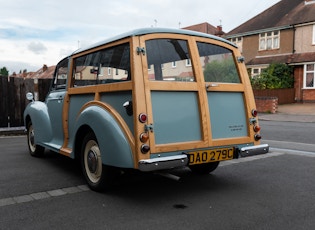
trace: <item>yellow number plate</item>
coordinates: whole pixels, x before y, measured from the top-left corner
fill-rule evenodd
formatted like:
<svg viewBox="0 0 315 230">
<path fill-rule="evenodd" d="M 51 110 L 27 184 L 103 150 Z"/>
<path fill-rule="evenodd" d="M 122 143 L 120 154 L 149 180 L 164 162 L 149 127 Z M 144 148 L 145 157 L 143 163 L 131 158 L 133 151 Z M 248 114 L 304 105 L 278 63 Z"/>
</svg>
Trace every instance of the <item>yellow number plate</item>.
<svg viewBox="0 0 315 230">
<path fill-rule="evenodd" d="M 191 165 L 207 163 L 219 161 L 228 160 L 233 159 L 234 152 L 234 148 L 222 148 L 220 149 L 204 150 L 192 152 L 188 152 L 189 165 Z"/>
</svg>

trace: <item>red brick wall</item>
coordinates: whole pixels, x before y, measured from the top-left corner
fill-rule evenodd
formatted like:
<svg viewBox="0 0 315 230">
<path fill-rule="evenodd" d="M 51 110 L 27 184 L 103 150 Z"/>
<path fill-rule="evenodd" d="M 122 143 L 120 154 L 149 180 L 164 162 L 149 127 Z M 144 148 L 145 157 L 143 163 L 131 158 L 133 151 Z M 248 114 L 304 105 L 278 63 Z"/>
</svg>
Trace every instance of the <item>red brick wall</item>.
<svg viewBox="0 0 315 230">
<path fill-rule="evenodd" d="M 315 89 L 302 89 L 303 101 L 304 102 L 315 102 Z"/>
<path fill-rule="evenodd" d="M 255 97 L 256 107 L 256 108 L 258 112 L 269 113 L 275 113 L 277 112 L 278 104 L 278 98 L 274 97 Z"/>
</svg>

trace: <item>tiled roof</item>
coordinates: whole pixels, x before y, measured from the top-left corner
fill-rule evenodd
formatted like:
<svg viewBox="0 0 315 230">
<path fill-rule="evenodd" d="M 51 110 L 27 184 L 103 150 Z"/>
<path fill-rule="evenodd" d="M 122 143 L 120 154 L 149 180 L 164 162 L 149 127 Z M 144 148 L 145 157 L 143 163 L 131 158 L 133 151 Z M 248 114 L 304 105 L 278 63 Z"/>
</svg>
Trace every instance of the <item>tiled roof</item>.
<svg viewBox="0 0 315 230">
<path fill-rule="evenodd" d="M 55 69 L 56 66 L 52 66 L 48 67 L 46 65 L 42 65 L 44 66 L 35 72 L 26 72 L 20 73 L 18 74 L 14 73 L 9 77 L 26 78 L 33 78 L 44 79 L 53 78 L 53 76 Z"/>
<path fill-rule="evenodd" d="M 226 34 L 222 31 L 222 27 L 221 26 L 215 27 L 212 25 L 206 22 L 202 23 L 186 27 L 182 28 L 183 29 L 189 30 L 196 31 L 209 34 L 220 36 Z"/>
<path fill-rule="evenodd" d="M 276 4 L 254 17 L 248 21 L 242 24 L 228 33 L 228 35 L 239 34 L 267 29 L 269 28 L 282 27 L 296 25 L 309 22 L 315 22 L 315 6 L 314 1 L 308 0 L 309 1 L 301 0 L 281 0 Z"/>
<path fill-rule="evenodd" d="M 55 69 L 56 66 L 51 66 L 47 67 L 45 64 L 43 67 L 36 72 L 31 75 L 30 78 L 37 78 L 42 79 L 53 78 L 53 76 Z"/>
<path fill-rule="evenodd" d="M 261 65 L 273 63 L 278 63 L 295 64 L 299 64 L 307 62 L 314 62 L 315 52 L 310 52 L 306 53 L 299 53 L 282 55 L 274 56 L 262 57 L 258 57 L 254 58 L 248 62 L 245 64 L 249 66 L 252 65 Z"/>
<path fill-rule="evenodd" d="M 246 65 L 260 65 L 267 64 L 265 65 L 272 63 L 287 63 L 288 60 L 291 55 L 292 54 L 286 54 L 288 55 L 271 56 L 258 57 L 251 59 L 248 63 L 247 61 Z"/>
</svg>

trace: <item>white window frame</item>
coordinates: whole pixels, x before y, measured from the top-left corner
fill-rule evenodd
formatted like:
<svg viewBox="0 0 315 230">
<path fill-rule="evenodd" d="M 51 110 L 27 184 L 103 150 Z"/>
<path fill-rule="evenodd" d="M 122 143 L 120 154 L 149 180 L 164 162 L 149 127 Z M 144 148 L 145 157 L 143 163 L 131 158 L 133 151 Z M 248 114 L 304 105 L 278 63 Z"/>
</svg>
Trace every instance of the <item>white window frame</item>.
<svg viewBox="0 0 315 230">
<path fill-rule="evenodd" d="M 264 66 L 260 67 L 252 67 L 251 70 L 251 77 L 253 78 L 257 77 L 261 74 L 263 70 L 267 68 L 267 66 Z M 255 69 L 257 72 L 256 74 L 254 71 Z"/>
<path fill-rule="evenodd" d="M 306 89 L 315 89 L 315 63 L 307 63 L 305 64 L 304 65 L 303 81 L 303 88 Z M 308 87 L 306 84 L 307 76 L 307 74 L 313 74 L 313 85 L 312 87 Z M 309 70 L 308 72 L 307 67 L 309 65 L 313 65 L 313 70 Z"/>
<path fill-rule="evenodd" d="M 172 63 L 172 68 L 176 68 L 177 64 L 176 66 L 176 61 L 175 61 L 173 62 Z"/>
<path fill-rule="evenodd" d="M 313 34 L 312 39 L 312 45 L 315 45 L 315 24 L 313 24 L 313 31 L 312 36 Z"/>
<path fill-rule="evenodd" d="M 264 50 L 268 50 L 279 49 L 280 47 L 280 32 L 278 29 L 277 31 L 267 32 L 266 32 L 259 34 L 259 49 L 260 51 Z"/>
</svg>

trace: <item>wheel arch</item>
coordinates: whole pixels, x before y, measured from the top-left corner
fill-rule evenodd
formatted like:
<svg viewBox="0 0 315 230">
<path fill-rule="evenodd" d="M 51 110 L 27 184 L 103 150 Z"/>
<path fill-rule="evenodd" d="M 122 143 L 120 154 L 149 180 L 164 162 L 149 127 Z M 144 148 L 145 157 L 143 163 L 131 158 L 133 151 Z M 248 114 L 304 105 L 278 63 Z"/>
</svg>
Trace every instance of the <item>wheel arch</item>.
<svg viewBox="0 0 315 230">
<path fill-rule="evenodd" d="M 74 157 L 79 159 L 81 152 L 83 138 L 90 132 L 93 132 L 96 138 L 101 150 L 102 161 L 106 165 L 125 168 L 134 168 L 134 163 L 133 158 L 132 149 L 125 134 L 123 130 L 119 125 L 118 122 L 109 112 L 102 108 L 97 106 L 90 106 L 81 112 L 78 118 L 77 117 L 74 145 Z"/>
<path fill-rule="evenodd" d="M 23 117 L 24 119 L 24 124 L 27 129 L 27 124 L 31 121 L 35 130 L 36 130 L 35 135 L 35 139 L 36 143 L 40 143 L 49 141 L 52 137 L 52 129 L 49 116 L 47 107 L 45 103 L 40 101 L 36 101 L 28 104 L 28 105 L 24 111 Z"/>
</svg>

